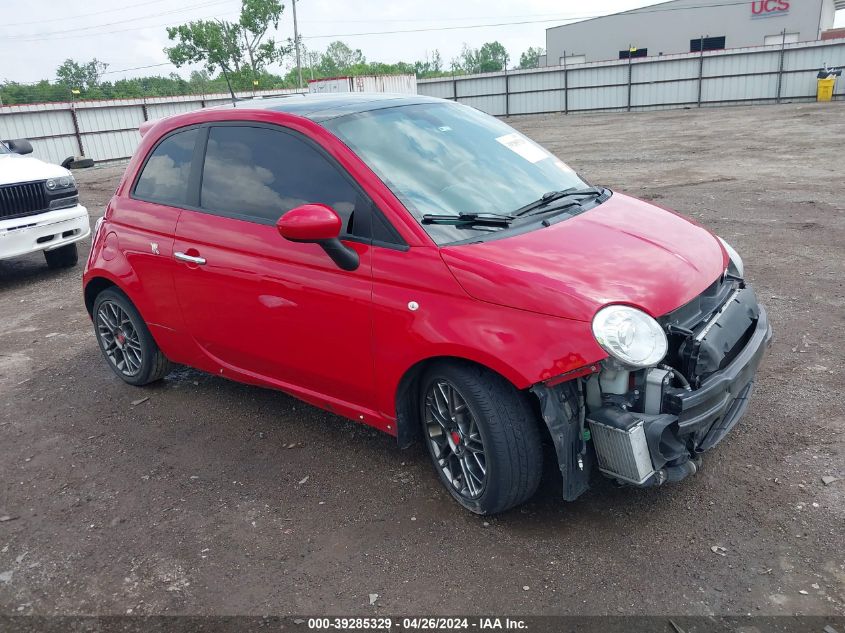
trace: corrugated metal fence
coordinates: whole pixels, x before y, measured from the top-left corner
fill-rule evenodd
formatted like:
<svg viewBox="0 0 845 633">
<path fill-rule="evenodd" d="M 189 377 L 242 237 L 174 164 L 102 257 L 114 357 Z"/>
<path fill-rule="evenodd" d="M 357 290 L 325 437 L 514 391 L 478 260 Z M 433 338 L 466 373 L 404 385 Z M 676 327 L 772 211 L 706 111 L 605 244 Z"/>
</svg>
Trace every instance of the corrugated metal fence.
<svg viewBox="0 0 845 633">
<path fill-rule="evenodd" d="M 0 107 L 0 140 L 25 138 L 31 141 L 35 156 L 50 162 L 59 163 L 72 156 L 85 156 L 99 162 L 131 157 L 140 140 L 138 128 L 142 122 L 192 110 L 224 104 L 230 101 L 230 96 L 223 94 L 134 99 L 32 104 Z M 236 93 L 238 97 L 275 96 L 300 92 L 294 89 L 243 93 Z"/>
<path fill-rule="evenodd" d="M 696 106 L 814 100 L 816 93 L 816 74 L 821 67 L 845 67 L 845 40 L 834 40 L 591 63 L 569 66 L 416 81 L 418 93 L 460 101 L 497 116 L 535 113 L 640 110 Z M 29 138 L 38 157 L 58 164 L 70 156 L 84 155 L 100 162 L 130 157 L 139 142 L 138 126 L 144 121 L 228 102 L 228 94 L 66 103 L 51 103 L 0 107 L 0 139 Z M 838 81 L 834 99 L 845 99 L 845 76 Z M 257 92 L 255 96 L 272 96 L 297 92 L 280 90 Z M 242 93 L 237 96 L 252 97 L 253 93 Z"/>
<path fill-rule="evenodd" d="M 823 67 L 845 67 L 845 40 L 822 41 L 662 56 L 628 60 L 597 62 L 520 71 L 419 80 L 416 87 L 420 94 L 455 100 L 497 116 L 555 112 L 624 111 L 749 103 L 766 103 L 814 100 L 816 96 L 816 74 Z M 837 83 L 834 99 L 845 99 L 845 75 Z"/>
</svg>

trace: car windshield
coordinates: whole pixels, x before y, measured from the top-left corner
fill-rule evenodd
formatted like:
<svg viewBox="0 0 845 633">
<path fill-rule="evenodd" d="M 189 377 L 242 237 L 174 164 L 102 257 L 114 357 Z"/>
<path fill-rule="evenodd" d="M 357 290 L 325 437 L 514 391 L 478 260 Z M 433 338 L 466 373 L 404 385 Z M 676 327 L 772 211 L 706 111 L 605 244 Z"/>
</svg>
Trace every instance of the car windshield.
<svg viewBox="0 0 845 633">
<path fill-rule="evenodd" d="M 322 123 L 359 155 L 416 217 L 435 241 L 440 244 L 463 240 L 504 228 L 462 221 L 453 225 L 423 222 L 423 216 L 474 214 L 509 214 L 550 192 L 588 186 L 573 170 L 540 146 L 497 119 L 467 106 L 451 103 L 426 103 L 362 112 L 333 119 Z"/>
</svg>

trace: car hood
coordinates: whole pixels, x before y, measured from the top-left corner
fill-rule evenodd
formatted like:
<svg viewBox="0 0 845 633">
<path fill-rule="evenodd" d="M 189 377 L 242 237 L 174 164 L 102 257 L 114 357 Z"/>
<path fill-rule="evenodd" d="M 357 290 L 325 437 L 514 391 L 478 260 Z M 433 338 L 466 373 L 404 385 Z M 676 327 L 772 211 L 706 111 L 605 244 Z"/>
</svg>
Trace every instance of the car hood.
<svg viewBox="0 0 845 633">
<path fill-rule="evenodd" d="M 626 195 L 614 193 L 607 201 L 575 217 L 515 236 L 478 243 L 448 246 L 441 249 L 442 258 L 466 292 L 477 299 L 505 306 L 572 319 L 590 321 L 598 309 L 607 304 L 618 303 L 633 305 L 657 318 L 685 304 L 702 292 L 723 273 L 728 262 L 727 255 L 716 237 L 704 228 L 670 211 Z"/>
<path fill-rule="evenodd" d="M 41 180 L 68 175 L 69 171 L 61 166 L 45 162 L 33 157 L 10 153 L 12 154 L 0 154 L 0 185 Z"/>
</svg>

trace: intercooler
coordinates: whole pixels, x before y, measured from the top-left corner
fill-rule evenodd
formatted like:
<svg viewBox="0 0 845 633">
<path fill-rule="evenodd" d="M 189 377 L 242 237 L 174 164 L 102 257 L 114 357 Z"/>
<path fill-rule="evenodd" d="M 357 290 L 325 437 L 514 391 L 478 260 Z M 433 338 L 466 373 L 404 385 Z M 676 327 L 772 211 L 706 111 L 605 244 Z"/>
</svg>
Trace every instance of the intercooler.
<svg viewBox="0 0 845 633">
<path fill-rule="evenodd" d="M 604 408 L 587 418 L 600 470 L 609 476 L 639 485 L 647 481 L 654 473 L 644 428 L 644 421 L 629 413 L 620 411 L 618 416 L 613 409 Z"/>
</svg>

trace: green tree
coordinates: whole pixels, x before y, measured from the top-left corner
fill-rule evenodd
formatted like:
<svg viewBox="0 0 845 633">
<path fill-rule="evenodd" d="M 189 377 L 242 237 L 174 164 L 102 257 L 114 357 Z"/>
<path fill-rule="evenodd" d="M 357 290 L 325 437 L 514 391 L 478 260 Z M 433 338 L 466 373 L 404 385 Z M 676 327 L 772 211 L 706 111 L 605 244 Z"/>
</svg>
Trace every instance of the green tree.
<svg viewBox="0 0 845 633">
<path fill-rule="evenodd" d="M 177 42 L 175 46 L 164 49 L 170 61 L 177 67 L 192 63 L 203 63 L 209 74 L 221 70 L 233 97 L 232 79 L 242 87 L 246 84 L 251 86 L 253 80 L 257 80 L 268 64 L 281 61 L 290 50 L 290 45 L 283 45 L 267 34 L 271 27 L 276 31 L 284 8 L 279 0 L 242 0 L 241 13 L 238 22 L 234 23 L 222 20 L 200 20 L 173 27 L 167 27 L 168 38 Z"/>
<path fill-rule="evenodd" d="M 451 66 L 453 72 L 460 72 L 468 74 L 475 72 L 477 72 L 477 67 L 474 50 L 468 47 L 467 43 L 463 43 L 461 52 L 457 57 L 452 59 Z"/>
<path fill-rule="evenodd" d="M 498 41 L 484 43 L 479 49 L 473 49 L 464 44 L 460 55 L 452 61 L 452 71 L 470 74 L 502 71 L 506 69 L 509 56 L 504 46 Z"/>
<path fill-rule="evenodd" d="M 545 49 L 538 47 L 530 47 L 520 55 L 519 64 L 519 69 L 530 69 L 539 67 L 540 57 L 545 54 Z"/>
<path fill-rule="evenodd" d="M 439 50 L 435 49 L 429 59 L 428 55 L 425 61 L 416 61 L 414 64 L 414 71 L 417 77 L 423 78 L 437 76 L 443 74 L 443 62 Z"/>
<path fill-rule="evenodd" d="M 195 70 L 190 73 L 189 82 L 190 87 L 197 92 L 201 93 L 206 92 L 207 86 L 211 83 L 212 79 L 211 74 L 205 69 L 200 70 Z"/>
<path fill-rule="evenodd" d="M 314 50 L 303 48 L 302 57 L 308 69 L 308 71 L 312 80 L 320 76 L 319 64 L 321 57 L 321 52 Z M 294 67 L 293 72 L 297 71 Z"/>
<path fill-rule="evenodd" d="M 207 72 L 215 72 L 219 67 L 225 77 L 230 91 L 234 97 L 229 77 L 234 72 L 240 70 L 242 55 L 229 23 L 218 21 L 197 21 L 175 27 L 167 27 L 168 39 L 179 41 L 176 46 L 163 49 L 169 59 L 177 68 L 190 63 L 204 63 Z"/>
<path fill-rule="evenodd" d="M 59 83 L 52 83 L 47 80 L 43 80 L 33 84 L 25 84 L 17 82 L 5 81 L 0 85 L 0 101 L 4 105 L 9 105 L 44 102 L 68 101 L 71 97 L 70 87 Z"/>
<path fill-rule="evenodd" d="M 56 70 L 57 83 L 73 89 L 88 90 L 95 88 L 99 85 L 101 77 L 109 65 L 96 59 L 96 58 L 86 63 L 80 64 L 72 59 L 66 59 Z"/>
<path fill-rule="evenodd" d="M 360 49 L 352 49 L 348 45 L 341 41 L 335 41 L 328 45 L 326 50 L 321 56 L 319 66 L 321 73 L 325 76 L 332 76 L 344 74 L 350 74 L 354 68 L 366 64 L 366 59 Z"/>
<path fill-rule="evenodd" d="M 249 61 L 249 65 L 256 77 L 268 64 L 281 61 L 291 50 L 292 46 L 291 41 L 286 45 L 281 44 L 273 38 L 265 38 L 270 27 L 276 32 L 284 7 L 279 0 L 242 0 L 242 6 L 240 18 L 237 26 L 243 41 L 243 49 Z"/>
<path fill-rule="evenodd" d="M 477 61 L 480 69 L 479 72 L 493 72 L 506 70 L 509 56 L 504 46 L 498 41 L 484 43 L 477 52 Z"/>
<path fill-rule="evenodd" d="M 429 73 L 441 73 L 444 71 L 442 58 L 439 50 L 435 49 L 429 62 Z"/>
</svg>

